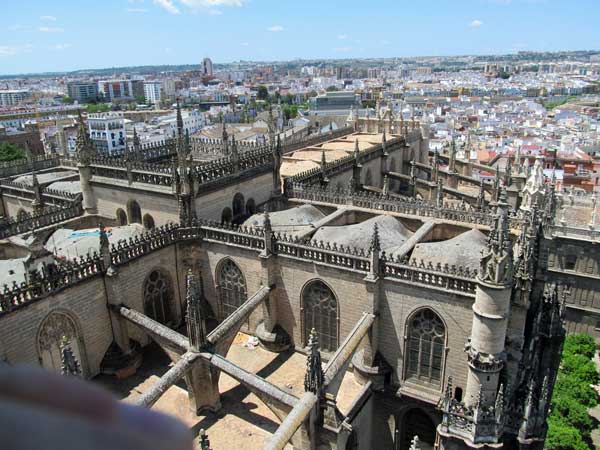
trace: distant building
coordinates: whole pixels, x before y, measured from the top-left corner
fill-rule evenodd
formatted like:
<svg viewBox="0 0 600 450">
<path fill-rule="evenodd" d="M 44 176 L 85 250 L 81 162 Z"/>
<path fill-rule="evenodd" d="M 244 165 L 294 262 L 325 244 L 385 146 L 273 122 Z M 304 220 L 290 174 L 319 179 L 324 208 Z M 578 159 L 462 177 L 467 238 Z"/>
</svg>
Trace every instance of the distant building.
<svg viewBox="0 0 600 450">
<path fill-rule="evenodd" d="M 91 140 L 94 144 L 99 154 L 112 155 L 123 153 L 125 149 L 126 137 L 124 119 L 122 114 L 113 112 L 108 113 L 90 114 L 87 120 Z"/>
<path fill-rule="evenodd" d="M 144 96 L 147 102 L 153 104 L 159 104 L 162 98 L 161 94 L 162 84 L 160 81 L 145 81 L 144 84 Z"/>
<path fill-rule="evenodd" d="M 144 80 L 126 80 L 103 80 L 98 82 L 98 89 L 103 95 L 106 100 L 112 102 L 118 100 L 131 100 L 135 98 L 144 96 Z"/>
<path fill-rule="evenodd" d="M 162 92 L 165 97 L 170 98 L 175 96 L 176 90 L 176 80 L 172 79 L 164 79 L 162 82 Z"/>
<path fill-rule="evenodd" d="M 97 99 L 98 95 L 98 87 L 97 83 L 93 82 L 70 82 L 67 86 L 68 96 L 77 102 L 82 103 L 92 101 Z"/>
<path fill-rule="evenodd" d="M 309 99 L 311 112 L 320 112 L 325 111 L 329 112 L 334 111 L 347 111 L 354 107 L 360 106 L 360 96 L 352 92 L 345 92 L 328 92 L 322 95 L 315 97 Z"/>
<path fill-rule="evenodd" d="M 8 106 L 15 105 L 19 104 L 31 96 L 30 92 L 27 90 L 0 90 L 0 106 Z"/>
<path fill-rule="evenodd" d="M 202 63 L 202 71 L 204 76 L 207 77 L 212 77 L 213 75 L 213 64 L 210 58 L 204 58 L 203 62 Z"/>
</svg>

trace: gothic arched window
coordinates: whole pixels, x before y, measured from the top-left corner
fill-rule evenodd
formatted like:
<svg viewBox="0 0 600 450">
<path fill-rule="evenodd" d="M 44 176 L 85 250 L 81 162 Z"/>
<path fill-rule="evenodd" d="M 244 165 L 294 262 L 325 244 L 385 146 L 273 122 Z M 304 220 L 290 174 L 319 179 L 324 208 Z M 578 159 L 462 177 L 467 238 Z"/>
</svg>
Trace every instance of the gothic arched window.
<svg viewBox="0 0 600 450">
<path fill-rule="evenodd" d="M 249 216 L 250 216 L 256 213 L 256 207 L 255 200 L 252 198 L 250 198 L 246 203 L 246 215 Z"/>
<path fill-rule="evenodd" d="M 408 325 L 407 360 L 406 379 L 438 387 L 440 386 L 444 359 L 446 332 L 444 324 L 438 315 L 429 309 L 421 309 L 414 314 Z"/>
<path fill-rule="evenodd" d="M 132 200 L 129 204 L 128 210 L 130 210 L 128 214 L 130 219 L 130 223 L 142 223 L 142 219 L 141 208 L 138 202 L 134 200 Z"/>
<path fill-rule="evenodd" d="M 336 297 L 330 288 L 321 281 L 315 280 L 305 287 L 302 294 L 302 300 L 304 315 L 304 331 L 305 345 L 307 345 L 308 338 L 312 329 L 316 330 L 318 336 L 320 348 L 325 351 L 332 352 L 336 350 L 338 346 L 338 305 Z"/>
<path fill-rule="evenodd" d="M 158 270 L 154 270 L 148 276 L 144 284 L 144 311 L 147 316 L 162 324 L 166 325 L 172 323 L 171 308 L 171 302 L 173 294 L 171 281 L 169 276 Z"/>
<path fill-rule="evenodd" d="M 230 259 L 226 259 L 220 266 L 218 274 L 218 289 L 220 302 L 221 314 L 222 319 L 226 318 L 247 300 L 246 284 L 242 273 L 238 266 Z"/>
<path fill-rule="evenodd" d="M 40 364 L 47 369 L 59 373 L 61 372 L 61 345 L 64 338 L 68 339 L 74 354 L 80 364 L 84 364 L 83 355 L 83 343 L 80 338 L 78 333 L 76 324 L 73 318 L 65 312 L 59 311 L 53 311 L 45 318 L 39 328 L 37 340 L 37 344 Z"/>
</svg>

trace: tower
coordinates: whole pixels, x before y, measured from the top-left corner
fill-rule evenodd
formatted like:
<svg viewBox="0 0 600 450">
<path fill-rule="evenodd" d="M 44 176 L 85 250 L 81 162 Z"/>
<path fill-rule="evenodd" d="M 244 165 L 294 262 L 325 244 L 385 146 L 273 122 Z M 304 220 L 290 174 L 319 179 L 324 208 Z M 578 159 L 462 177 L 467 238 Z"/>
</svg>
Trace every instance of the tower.
<svg viewBox="0 0 600 450">
<path fill-rule="evenodd" d="M 94 155 L 95 151 L 89 137 L 85 124 L 81 115 L 80 109 L 78 112 L 78 132 L 76 140 L 76 153 L 77 165 L 79 172 L 83 198 L 81 203 L 86 214 L 96 214 L 97 210 L 96 199 L 90 184 L 92 176 L 90 161 Z"/>
</svg>

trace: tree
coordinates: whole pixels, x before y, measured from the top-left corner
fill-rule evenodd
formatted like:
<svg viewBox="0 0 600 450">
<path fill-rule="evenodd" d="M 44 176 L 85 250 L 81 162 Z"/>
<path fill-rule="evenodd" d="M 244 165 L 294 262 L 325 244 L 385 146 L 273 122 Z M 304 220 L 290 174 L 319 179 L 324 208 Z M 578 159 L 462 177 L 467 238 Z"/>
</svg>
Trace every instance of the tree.
<svg viewBox="0 0 600 450">
<path fill-rule="evenodd" d="M 145 104 L 146 102 L 146 98 L 143 96 L 137 96 L 136 95 L 135 100 L 138 104 Z"/>
<path fill-rule="evenodd" d="M 581 435 L 577 429 L 569 425 L 563 420 L 556 417 L 550 416 L 548 420 L 549 427 L 544 448 L 548 450 L 589 450 Z"/>
<path fill-rule="evenodd" d="M 564 344 L 563 349 L 563 356 L 570 354 L 576 354 L 583 355 L 590 359 L 594 357 L 596 349 L 596 346 L 594 338 L 587 334 L 574 334 L 567 337 Z"/>
<path fill-rule="evenodd" d="M 563 396 L 560 396 L 552 401 L 552 412 L 551 416 L 555 419 L 559 419 L 578 430 L 584 437 L 589 435 L 594 426 L 594 424 L 585 407 L 572 398 Z"/>
<path fill-rule="evenodd" d="M 72 104 L 74 103 L 74 99 L 68 96 L 66 96 L 61 98 L 61 103 L 66 104 Z"/>
<path fill-rule="evenodd" d="M 338 88 L 337 87 L 332 85 L 333 86 L 328 86 L 326 89 L 327 92 L 334 92 L 338 90 Z"/>
<path fill-rule="evenodd" d="M 267 100 L 269 95 L 267 87 L 263 85 L 259 85 L 258 87 L 257 94 L 257 98 L 260 100 Z"/>
<path fill-rule="evenodd" d="M 25 150 L 12 143 L 6 142 L 0 142 L 0 161 L 11 161 L 25 158 L 26 156 Z"/>
<path fill-rule="evenodd" d="M 598 373 L 594 364 L 588 357 L 578 354 L 567 354 L 562 356 L 561 367 L 564 374 L 578 378 L 582 383 L 591 384 L 596 384 L 598 381 Z"/>
</svg>

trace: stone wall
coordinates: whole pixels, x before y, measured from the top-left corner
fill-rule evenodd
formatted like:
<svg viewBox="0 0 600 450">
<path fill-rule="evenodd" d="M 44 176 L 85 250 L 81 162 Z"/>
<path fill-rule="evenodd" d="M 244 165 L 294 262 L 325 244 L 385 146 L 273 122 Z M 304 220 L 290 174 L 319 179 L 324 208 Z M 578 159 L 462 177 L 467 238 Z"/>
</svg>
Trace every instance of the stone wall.
<svg viewBox="0 0 600 450">
<path fill-rule="evenodd" d="M 178 207 L 177 202 L 174 195 L 166 194 L 160 194 L 155 192 L 132 189 L 108 185 L 92 183 L 93 192 L 97 202 L 98 214 L 105 217 L 115 218 L 117 209 L 123 209 L 127 215 L 129 221 L 131 220 L 130 213 L 127 206 L 130 201 L 137 201 L 140 205 L 142 219 L 145 214 L 150 214 L 154 220 L 155 226 L 160 226 L 170 222 L 179 222 Z"/>
<path fill-rule="evenodd" d="M 404 380 L 405 340 L 407 322 L 418 309 L 429 308 L 436 312 L 445 324 L 446 328 L 446 347 L 444 380 L 452 375 L 454 386 L 464 388 L 466 386 L 467 366 L 467 359 L 464 349 L 465 344 L 471 333 L 472 321 L 472 311 L 473 297 L 463 297 L 433 290 L 426 290 L 422 288 L 415 288 L 403 283 L 398 283 L 386 280 L 383 285 L 380 306 L 380 318 L 379 351 L 385 359 L 394 369 L 394 378 L 396 382 Z M 439 390 L 441 394 L 444 382 Z"/>
<path fill-rule="evenodd" d="M 85 360 L 81 362 L 84 373 L 88 378 L 99 374 L 100 364 L 112 340 L 112 334 L 110 321 L 106 303 L 105 291 L 103 281 L 99 275 L 55 294 L 34 302 L 2 317 L 0 329 L 0 357 L 5 359 L 12 364 L 23 364 L 40 365 L 40 357 L 37 346 L 37 338 L 42 321 L 53 311 L 60 311 L 68 314 L 75 322 L 80 333 L 80 340 L 83 344 L 85 355 Z"/>
</svg>

